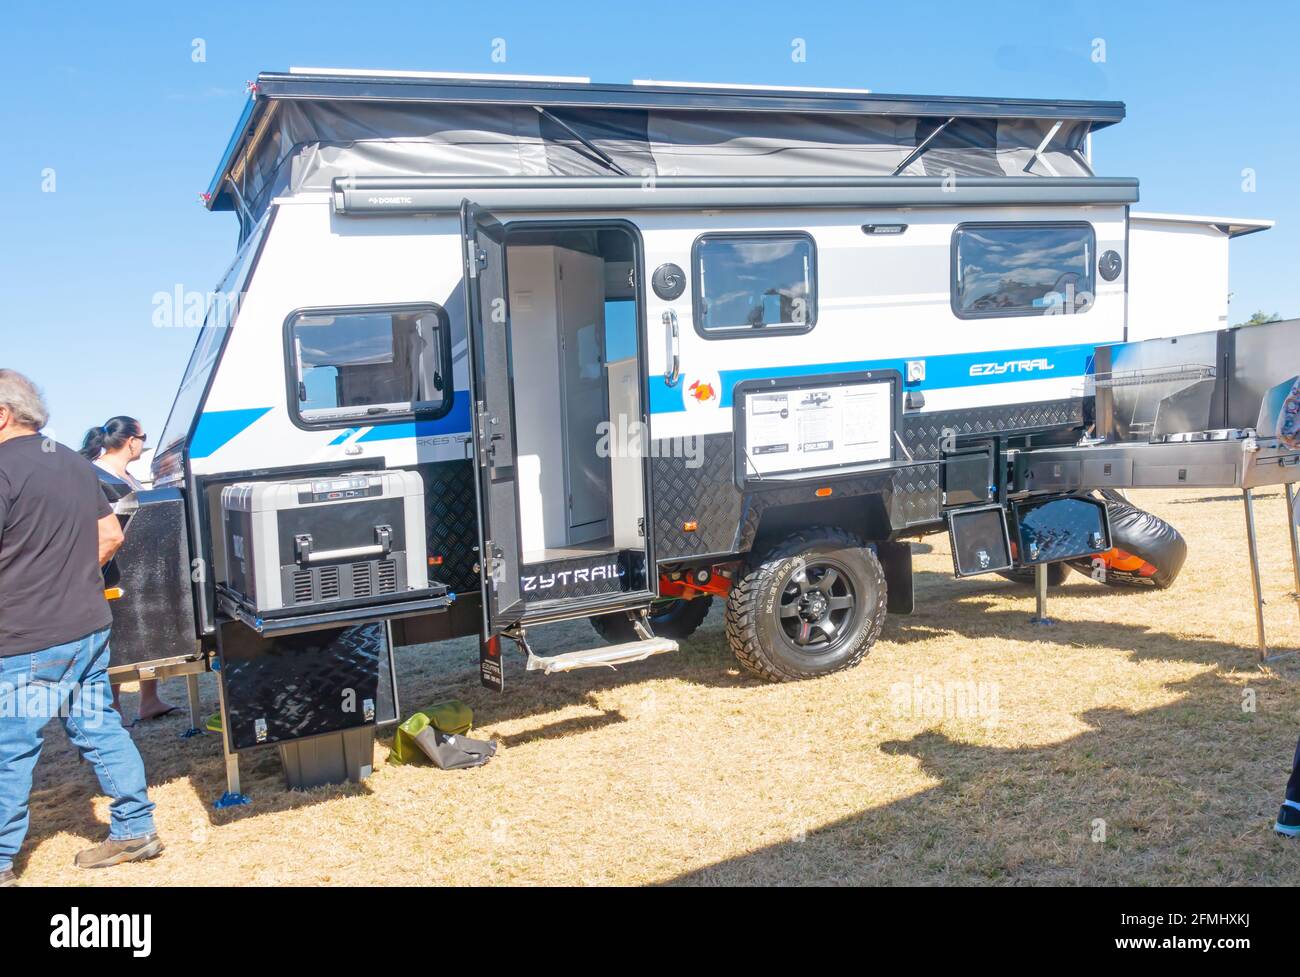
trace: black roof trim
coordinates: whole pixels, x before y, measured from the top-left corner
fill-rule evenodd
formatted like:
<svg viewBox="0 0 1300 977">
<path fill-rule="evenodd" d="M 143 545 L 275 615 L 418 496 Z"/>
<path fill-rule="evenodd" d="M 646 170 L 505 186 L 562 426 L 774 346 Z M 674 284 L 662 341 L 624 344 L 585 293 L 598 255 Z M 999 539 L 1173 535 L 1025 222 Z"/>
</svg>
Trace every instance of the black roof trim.
<svg viewBox="0 0 1300 977">
<path fill-rule="evenodd" d="M 1125 115 L 1124 102 L 1108 101 L 1015 99 L 786 90 L 584 83 L 556 81 L 514 81 L 264 72 L 258 76 L 258 92 L 266 98 L 339 100 L 446 102 L 502 104 L 699 111 L 748 111 L 982 118 L 1034 118 L 1056 120 L 1091 120 L 1095 130 L 1121 121 Z"/>
</svg>

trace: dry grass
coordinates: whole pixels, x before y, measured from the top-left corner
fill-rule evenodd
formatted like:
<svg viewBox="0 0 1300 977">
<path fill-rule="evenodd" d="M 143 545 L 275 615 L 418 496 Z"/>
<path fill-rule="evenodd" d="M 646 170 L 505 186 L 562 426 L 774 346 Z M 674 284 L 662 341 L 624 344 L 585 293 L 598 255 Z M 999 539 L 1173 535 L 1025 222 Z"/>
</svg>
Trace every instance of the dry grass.
<svg viewBox="0 0 1300 977">
<path fill-rule="evenodd" d="M 1300 729 L 1300 660 L 1256 666 L 1240 499 L 1150 492 L 1135 499 L 1181 527 L 1191 548 L 1188 566 L 1172 591 L 1134 595 L 1109 591 L 1077 575 L 1052 598 L 1053 627 L 1032 626 L 1032 593 L 995 578 L 954 581 L 945 537 L 917 558 L 918 613 L 891 619 L 877 648 L 859 668 L 820 681 L 764 686 L 739 673 L 726 648 L 718 610 L 682 652 L 621 669 L 547 678 L 526 674 L 513 656 L 502 698 L 478 687 L 472 642 L 406 650 L 400 657 L 405 708 L 455 696 L 474 706 L 480 733 L 503 744 L 496 760 L 466 773 L 386 765 L 386 740 L 369 783 L 294 794 L 283 792 L 273 749 L 243 763 L 252 807 L 213 811 L 224 782 L 219 743 L 213 738 L 178 739 L 186 720 L 175 718 L 138 730 L 168 851 L 155 862 L 86 875 L 70 865 L 75 851 L 105 831 L 106 805 L 59 730 L 52 727 L 33 797 L 33 830 L 18 866 L 28 884 L 413 884 L 874 883 L 1298 884 L 1300 843 L 1282 843 L 1269 831 Z M 1281 500 L 1275 492 L 1259 503 L 1274 648 L 1299 647 Z M 976 716 L 931 714 L 910 695 L 917 684 L 974 683 L 997 693 Z M 552 653 L 591 639 L 585 622 L 538 630 L 539 652 Z M 1092 841 L 1097 818 L 1106 823 L 1106 841 Z M 166 694 L 183 702 L 183 686 L 174 682 Z M 1242 711 L 1252 689 L 1257 711 Z"/>
</svg>

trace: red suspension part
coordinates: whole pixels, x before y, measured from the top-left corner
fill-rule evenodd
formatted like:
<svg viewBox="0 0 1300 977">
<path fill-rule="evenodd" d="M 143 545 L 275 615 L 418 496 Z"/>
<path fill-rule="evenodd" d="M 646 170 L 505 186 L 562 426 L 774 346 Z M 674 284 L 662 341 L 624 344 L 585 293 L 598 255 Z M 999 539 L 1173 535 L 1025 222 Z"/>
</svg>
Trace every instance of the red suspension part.
<svg viewBox="0 0 1300 977">
<path fill-rule="evenodd" d="M 730 565 L 720 565 L 709 568 L 695 568 L 690 570 L 660 573 L 660 596 L 664 598 L 677 598 L 688 599 L 704 594 L 726 598 L 732 586 L 732 569 Z"/>
</svg>

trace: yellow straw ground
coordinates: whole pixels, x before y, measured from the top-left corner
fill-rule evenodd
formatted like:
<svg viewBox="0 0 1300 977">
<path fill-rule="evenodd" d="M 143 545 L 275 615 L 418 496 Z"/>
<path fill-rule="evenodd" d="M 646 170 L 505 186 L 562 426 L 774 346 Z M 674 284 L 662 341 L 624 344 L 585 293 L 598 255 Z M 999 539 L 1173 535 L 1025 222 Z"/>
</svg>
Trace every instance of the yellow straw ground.
<svg viewBox="0 0 1300 977">
<path fill-rule="evenodd" d="M 216 737 L 178 738 L 188 721 L 178 715 L 134 730 L 146 762 L 167 851 L 158 861 L 87 874 L 72 867 L 73 855 L 106 832 L 107 804 L 57 726 L 51 726 L 33 794 L 31 834 L 17 865 L 25 884 L 169 885 L 806 883 L 1021 884 L 1300 884 L 1300 843 L 1280 842 L 1270 831 L 1300 729 L 1300 659 L 1257 667 L 1240 497 L 1229 493 L 1161 493 L 1133 498 L 1179 527 L 1190 544 L 1188 563 L 1171 591 L 1134 593 L 1109 590 L 1077 574 L 1052 595 L 1053 627 L 1032 626 L 1033 593 L 996 577 L 954 580 L 946 537 L 929 537 L 916 557 L 917 613 L 890 619 L 875 650 L 858 668 L 817 681 L 767 686 L 740 672 L 726 647 L 719 607 L 681 652 L 622 668 L 548 677 L 523 672 L 520 657 L 509 653 L 504 697 L 479 688 L 472 640 L 403 650 L 398 656 L 404 711 L 454 696 L 474 707 L 478 735 L 500 741 L 500 753 L 484 768 L 459 772 L 386 764 L 386 733 L 369 782 L 296 794 L 283 791 L 274 749 L 245 757 L 242 770 L 252 806 L 215 812 L 210 804 L 225 788 Z M 1257 503 L 1273 650 L 1300 649 L 1281 494 L 1274 490 Z M 551 655 L 595 640 L 585 621 L 536 630 L 537 651 Z M 205 708 L 215 710 L 215 686 L 204 678 Z M 163 695 L 183 703 L 184 686 L 173 681 Z"/>
</svg>

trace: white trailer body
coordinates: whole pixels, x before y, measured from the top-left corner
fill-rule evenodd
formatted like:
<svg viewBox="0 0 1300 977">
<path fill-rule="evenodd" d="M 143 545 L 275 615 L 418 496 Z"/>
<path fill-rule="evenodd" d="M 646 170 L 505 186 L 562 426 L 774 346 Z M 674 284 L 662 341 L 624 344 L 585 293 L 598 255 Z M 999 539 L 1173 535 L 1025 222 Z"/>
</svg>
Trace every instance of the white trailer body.
<svg viewBox="0 0 1300 977">
<path fill-rule="evenodd" d="M 965 512 L 981 527 L 957 572 L 1047 564 L 1110 547 L 1105 511 L 1070 475 L 1047 491 L 1020 482 L 1015 456 L 1094 435 L 1097 350 L 1125 343 L 1135 180 L 1094 176 L 1085 149 L 1090 134 L 1124 117 L 1120 103 L 968 99 L 447 78 L 312 71 L 262 75 L 213 181 L 208 204 L 239 216 L 242 245 L 210 309 L 154 458 L 153 477 L 179 508 L 196 571 L 174 585 L 202 654 L 221 660 L 228 751 L 356 728 L 328 712 L 337 682 L 390 669 L 378 648 L 480 634 L 484 683 L 502 687 L 499 635 L 511 636 L 546 673 L 637 660 L 676 646 L 651 627 L 689 634 L 712 598 L 730 596 L 728 631 L 741 662 L 766 678 L 808 677 L 855 664 L 876 639 L 885 611 L 912 609 L 910 538 L 948 528 Z M 404 469 L 423 479 L 428 589 L 266 619 L 232 594 L 221 526 L 225 485 Z M 526 628 L 585 616 L 617 644 L 543 659 L 528 650 Z M 296 661 L 320 662 L 321 646 L 346 666 L 303 688 L 290 729 L 269 704 Z"/>
</svg>

